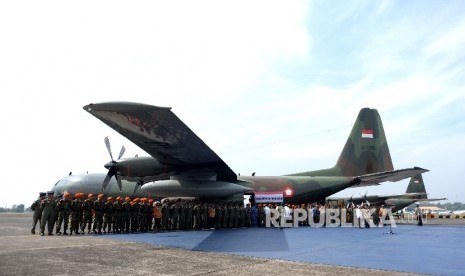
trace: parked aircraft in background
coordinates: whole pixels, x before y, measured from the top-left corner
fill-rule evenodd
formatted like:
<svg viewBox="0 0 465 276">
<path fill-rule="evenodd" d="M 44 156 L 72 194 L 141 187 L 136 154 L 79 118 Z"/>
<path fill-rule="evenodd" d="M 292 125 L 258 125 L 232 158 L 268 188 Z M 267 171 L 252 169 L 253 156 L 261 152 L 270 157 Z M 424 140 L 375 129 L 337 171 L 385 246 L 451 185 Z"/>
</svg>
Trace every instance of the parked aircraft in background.
<svg viewBox="0 0 465 276">
<path fill-rule="evenodd" d="M 108 102 L 110 103 L 90 104 L 82 108 L 127 138 L 148 153 L 150 157 L 125 158 L 113 160 L 104 166 L 109 170 L 106 179 L 101 185 L 106 188 L 108 180 L 114 177 L 139 183 L 143 192 L 153 196 L 166 197 L 195 197 L 203 199 L 217 199 L 232 200 L 236 198 L 242 200 L 244 194 L 252 194 L 255 199 L 265 193 L 282 196 L 284 202 L 293 203 L 324 202 L 325 198 L 346 188 L 378 184 L 385 181 L 397 181 L 428 171 L 418 167 L 394 170 L 381 119 L 376 109 L 361 108 L 349 137 L 335 166 L 331 168 L 281 176 L 237 176 L 219 156 L 214 152 L 168 108 L 128 102 Z"/>
<path fill-rule="evenodd" d="M 392 207 L 391 211 L 395 212 L 404 208 L 414 203 L 419 202 L 432 201 L 447 200 L 444 198 L 428 199 L 422 175 L 421 174 L 411 177 L 409 184 L 404 194 L 392 195 L 365 195 L 361 197 L 339 198 L 328 198 L 327 201 L 344 201 L 344 205 L 352 204 L 357 205 L 366 204 L 372 207 L 383 206 L 387 206 Z"/>
</svg>

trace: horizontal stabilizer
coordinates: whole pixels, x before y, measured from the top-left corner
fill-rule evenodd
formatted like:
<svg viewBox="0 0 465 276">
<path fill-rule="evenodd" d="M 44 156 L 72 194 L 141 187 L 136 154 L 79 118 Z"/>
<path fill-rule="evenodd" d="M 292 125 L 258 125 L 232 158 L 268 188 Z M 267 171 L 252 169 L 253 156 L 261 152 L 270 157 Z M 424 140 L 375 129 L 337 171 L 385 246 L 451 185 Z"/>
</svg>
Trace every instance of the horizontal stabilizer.
<svg viewBox="0 0 465 276">
<path fill-rule="evenodd" d="M 396 182 L 425 172 L 430 171 L 419 167 L 415 167 L 413 168 L 404 169 L 375 173 L 362 175 L 355 178 L 355 184 L 351 187 L 360 187 L 364 186 L 377 185 L 380 183 L 388 181 L 392 182 Z"/>
<path fill-rule="evenodd" d="M 425 202 L 436 201 L 447 200 L 447 198 L 438 198 L 434 199 L 422 199 L 418 201 L 420 202 Z"/>
</svg>

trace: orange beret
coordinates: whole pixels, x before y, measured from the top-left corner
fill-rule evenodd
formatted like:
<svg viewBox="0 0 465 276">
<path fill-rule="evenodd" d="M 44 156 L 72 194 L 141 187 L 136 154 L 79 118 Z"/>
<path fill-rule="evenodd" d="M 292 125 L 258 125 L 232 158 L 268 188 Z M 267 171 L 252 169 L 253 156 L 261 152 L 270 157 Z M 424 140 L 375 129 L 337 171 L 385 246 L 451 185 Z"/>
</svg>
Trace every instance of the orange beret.
<svg viewBox="0 0 465 276">
<path fill-rule="evenodd" d="M 93 194 L 88 194 L 88 198 L 94 197 L 93 196 Z"/>
<path fill-rule="evenodd" d="M 97 194 L 99 195 L 96 197 L 101 198 L 105 195 L 101 194 Z"/>
<path fill-rule="evenodd" d="M 111 201 L 113 198 L 111 197 L 107 197 L 107 200 Z"/>
</svg>

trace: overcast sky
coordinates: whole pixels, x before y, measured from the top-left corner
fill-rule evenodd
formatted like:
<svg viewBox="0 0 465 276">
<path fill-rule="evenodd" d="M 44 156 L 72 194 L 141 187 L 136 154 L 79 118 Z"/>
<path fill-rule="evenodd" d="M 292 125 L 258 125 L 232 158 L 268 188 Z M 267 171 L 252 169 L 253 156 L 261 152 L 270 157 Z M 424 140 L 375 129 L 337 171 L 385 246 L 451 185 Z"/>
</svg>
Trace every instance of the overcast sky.
<svg viewBox="0 0 465 276">
<path fill-rule="evenodd" d="M 1 115 L 1 181 L 0 206 L 24 203 L 28 207 L 41 191 L 50 190 L 56 181 L 70 173 L 107 172 L 103 166 L 110 159 L 103 141 L 109 135 L 115 156 L 123 143 L 127 149 L 125 157 L 147 154 L 81 108 L 89 102 L 129 101 L 169 107 L 235 171 L 242 174 L 279 175 L 331 167 L 335 164 L 360 109 L 364 107 L 376 108 L 381 114 L 395 169 L 419 166 L 431 170 L 423 176 L 430 197 L 446 197 L 451 201 L 465 202 L 463 170 L 465 162 L 465 8 L 464 1 L 268 1 L 0 1 L 0 88 L 2 100 Z M 344 190 L 340 195 L 404 193 L 409 180 L 374 187 Z"/>
</svg>

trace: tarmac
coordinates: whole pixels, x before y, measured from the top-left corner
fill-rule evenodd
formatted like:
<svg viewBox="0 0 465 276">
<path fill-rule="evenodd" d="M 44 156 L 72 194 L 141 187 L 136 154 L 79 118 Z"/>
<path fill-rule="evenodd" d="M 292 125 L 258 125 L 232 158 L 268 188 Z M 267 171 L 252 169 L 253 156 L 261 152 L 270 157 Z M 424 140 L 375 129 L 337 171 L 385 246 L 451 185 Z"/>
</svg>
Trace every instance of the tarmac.
<svg viewBox="0 0 465 276">
<path fill-rule="evenodd" d="M 364 229 L 352 228 L 314 228 L 304 227 L 280 229 L 276 228 L 249 228 L 128 234 L 49 236 L 32 235 L 30 231 L 32 219 L 31 214 L 0 214 L 0 275 L 185 275 L 350 275 L 356 274 L 369 275 L 411 275 L 422 274 L 445 275 L 465 275 L 464 256 L 465 220 L 428 220 L 421 228 L 408 221 L 391 228 L 394 234 L 389 234 L 389 227 Z"/>
</svg>

